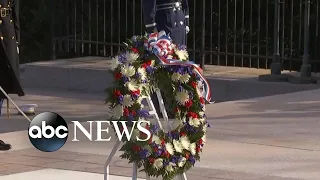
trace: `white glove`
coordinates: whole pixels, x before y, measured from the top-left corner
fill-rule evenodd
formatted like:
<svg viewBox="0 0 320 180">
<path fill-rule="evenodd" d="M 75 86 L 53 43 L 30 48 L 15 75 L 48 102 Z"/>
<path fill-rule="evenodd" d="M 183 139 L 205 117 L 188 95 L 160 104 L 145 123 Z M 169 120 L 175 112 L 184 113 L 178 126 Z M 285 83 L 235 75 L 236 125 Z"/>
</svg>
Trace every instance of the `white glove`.
<svg viewBox="0 0 320 180">
<path fill-rule="evenodd" d="M 190 30 L 189 26 L 186 26 L 186 33 L 187 35 L 190 31 Z"/>
<path fill-rule="evenodd" d="M 17 45 L 17 52 L 19 55 L 19 47 Z"/>
</svg>

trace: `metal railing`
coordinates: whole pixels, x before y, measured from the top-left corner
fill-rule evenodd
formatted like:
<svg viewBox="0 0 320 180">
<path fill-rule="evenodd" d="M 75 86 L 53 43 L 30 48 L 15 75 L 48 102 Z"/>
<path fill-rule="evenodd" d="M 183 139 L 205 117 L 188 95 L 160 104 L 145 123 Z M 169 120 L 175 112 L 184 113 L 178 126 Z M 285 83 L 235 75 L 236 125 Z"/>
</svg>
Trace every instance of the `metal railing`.
<svg viewBox="0 0 320 180">
<path fill-rule="evenodd" d="M 226 66 L 248 67 L 255 68 L 269 68 L 273 60 L 282 62 L 282 69 L 293 70 L 300 70 L 303 61 L 310 64 L 314 72 L 320 71 L 320 63 L 319 14 L 320 0 L 265 0 L 189 0 L 191 30 L 188 36 L 188 48 L 190 52 L 191 59 L 202 65 L 207 64 Z M 54 5 L 56 10 L 53 14 L 53 58 L 88 56 L 114 56 L 117 52 L 121 51 L 122 43 L 133 35 L 139 35 L 144 34 L 144 28 L 141 7 L 141 0 L 57 0 Z"/>
</svg>

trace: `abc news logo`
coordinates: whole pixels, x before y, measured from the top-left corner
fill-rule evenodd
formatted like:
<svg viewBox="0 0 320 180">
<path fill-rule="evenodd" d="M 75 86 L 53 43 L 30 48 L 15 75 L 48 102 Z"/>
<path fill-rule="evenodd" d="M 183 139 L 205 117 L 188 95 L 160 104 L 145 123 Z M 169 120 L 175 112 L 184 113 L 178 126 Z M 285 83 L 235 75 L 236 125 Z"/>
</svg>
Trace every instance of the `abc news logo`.
<svg viewBox="0 0 320 180">
<path fill-rule="evenodd" d="M 50 112 L 45 112 L 36 116 L 31 122 L 28 129 L 28 133 L 29 139 L 32 145 L 39 150 L 45 152 L 53 152 L 59 150 L 67 142 L 69 134 L 69 129 L 67 124 L 65 120 L 61 116 L 56 113 Z M 91 141 L 95 141 L 99 142 L 104 141 L 110 141 L 111 137 L 104 139 L 102 137 L 102 132 L 109 133 L 109 128 L 102 129 L 102 124 L 113 125 L 119 140 L 121 142 L 125 135 L 129 142 L 133 133 L 134 128 L 129 131 L 125 121 L 119 121 L 123 128 L 122 133 L 117 121 L 86 121 L 90 124 L 90 129 L 88 130 L 84 127 L 83 127 L 81 123 L 77 121 L 72 121 L 74 129 L 73 137 L 72 141 L 79 141 L 77 138 L 77 130 L 79 130 Z M 140 139 L 138 136 L 136 137 L 137 141 L 146 141 L 151 138 L 151 134 L 149 130 L 142 126 L 142 123 L 146 123 L 150 125 L 148 121 L 134 122 L 133 127 L 138 126 L 137 127 L 138 130 L 146 135 L 146 139 Z M 93 133 L 92 128 L 93 122 L 97 124 L 96 132 L 97 136 L 95 140 L 93 140 Z"/>
</svg>

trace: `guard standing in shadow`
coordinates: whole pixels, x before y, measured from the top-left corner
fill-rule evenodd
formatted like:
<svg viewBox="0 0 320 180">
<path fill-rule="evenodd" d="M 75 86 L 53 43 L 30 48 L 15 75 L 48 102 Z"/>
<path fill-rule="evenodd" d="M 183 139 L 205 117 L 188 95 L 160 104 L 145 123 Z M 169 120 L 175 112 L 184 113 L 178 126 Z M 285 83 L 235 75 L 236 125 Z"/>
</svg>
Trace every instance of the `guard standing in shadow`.
<svg viewBox="0 0 320 180">
<path fill-rule="evenodd" d="M 147 32 L 151 33 L 155 31 L 164 31 L 169 34 L 173 41 L 177 45 L 186 45 L 186 35 L 189 31 L 189 11 L 188 0 L 143 0 L 143 9 L 144 21 Z M 158 100 L 155 93 L 150 96 L 155 104 L 156 109 L 159 116 L 162 117 L 159 106 Z M 168 112 L 169 118 L 174 118 L 174 115 L 172 113 L 173 109 Z"/>
<path fill-rule="evenodd" d="M 8 94 L 16 94 L 19 96 L 25 96 L 24 92 L 20 84 L 20 71 L 19 54 L 20 34 L 19 11 L 19 0 L 0 0 L 0 62 L 0 85 L 4 91 Z M 7 150 L 11 149 L 11 145 L 4 142 L 0 139 L 0 150 Z M 0 116 L 3 102 L 6 97 L 1 91 L 0 94 Z M 7 113 L 10 117 L 9 103 L 7 99 Z"/>
</svg>

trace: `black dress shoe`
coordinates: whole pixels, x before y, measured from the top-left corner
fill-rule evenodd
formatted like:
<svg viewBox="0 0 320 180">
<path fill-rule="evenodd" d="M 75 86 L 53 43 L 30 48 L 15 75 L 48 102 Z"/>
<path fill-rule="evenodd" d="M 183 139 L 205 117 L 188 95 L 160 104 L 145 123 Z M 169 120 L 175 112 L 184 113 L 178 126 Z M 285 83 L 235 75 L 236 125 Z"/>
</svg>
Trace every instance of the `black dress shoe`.
<svg viewBox="0 0 320 180">
<path fill-rule="evenodd" d="M 0 151 L 6 151 L 11 149 L 13 147 L 9 144 L 4 143 L 1 139 L 0 142 Z"/>
</svg>

